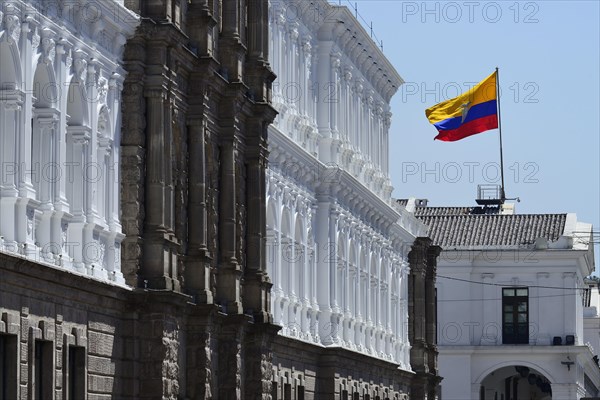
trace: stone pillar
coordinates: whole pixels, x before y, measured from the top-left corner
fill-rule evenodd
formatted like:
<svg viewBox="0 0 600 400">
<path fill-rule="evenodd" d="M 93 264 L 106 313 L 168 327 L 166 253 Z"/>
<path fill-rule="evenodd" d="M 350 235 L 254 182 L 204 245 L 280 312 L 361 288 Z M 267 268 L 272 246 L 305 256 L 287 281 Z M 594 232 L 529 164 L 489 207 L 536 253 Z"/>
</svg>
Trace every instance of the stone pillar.
<svg viewBox="0 0 600 400">
<path fill-rule="evenodd" d="M 316 221 L 318 221 L 315 229 L 317 248 L 317 255 L 316 278 L 317 288 L 316 292 L 318 305 L 320 312 L 319 318 L 321 331 L 319 334 L 323 343 L 332 343 L 327 327 L 329 327 L 330 319 L 332 311 L 331 304 L 331 275 L 328 260 L 326 253 L 330 239 L 330 225 L 329 221 L 330 205 L 331 197 L 325 193 L 317 197 L 317 201 L 318 207 L 316 211 Z"/>
<path fill-rule="evenodd" d="M 401 362 L 408 368 L 411 362 L 407 362 L 407 358 L 410 358 L 410 353 L 408 348 L 412 342 L 410 341 L 411 335 L 410 336 L 413 310 L 410 306 L 410 294 L 408 289 L 410 276 L 410 269 L 409 265 L 406 261 L 402 261 L 400 269 L 400 288 L 399 307 L 400 313 L 398 319 L 399 330 L 401 333 L 401 341 L 403 349 Z"/>
<path fill-rule="evenodd" d="M 179 400 L 179 348 L 182 344 L 181 337 L 180 321 L 173 315 L 178 308 L 174 307 L 167 307 L 159 312 L 153 312 L 147 308 L 148 297 L 143 297 L 144 304 L 138 304 L 141 309 L 149 312 L 142 312 L 136 322 L 139 334 L 136 338 L 139 342 L 139 347 L 144 350 L 139 353 L 139 396 L 139 400 L 151 400 L 157 398 L 157 393 L 165 400 Z"/>
<path fill-rule="evenodd" d="M 246 191 L 247 206 L 246 225 L 246 269 L 244 279 L 244 309 L 252 311 L 255 319 L 264 322 L 272 322 L 272 317 L 270 313 L 270 289 L 272 285 L 267 274 L 266 261 L 267 257 L 266 248 L 266 184 L 267 152 L 266 135 L 267 125 L 260 121 L 254 121 L 249 127 L 249 132 L 252 136 L 253 145 L 247 149 Z"/>
<path fill-rule="evenodd" d="M 315 82 L 317 83 L 319 88 L 327 88 L 327 84 L 331 82 L 331 53 L 333 46 L 333 42 L 329 41 L 320 41 L 318 48 L 318 53 Z M 321 100 L 323 96 L 319 90 L 319 101 L 316 102 L 317 110 L 317 120 L 319 132 L 324 138 L 331 138 L 331 105 Z M 320 154 L 326 158 L 321 161 L 325 162 L 329 162 L 329 149 L 319 149 L 325 153 Z"/>
<path fill-rule="evenodd" d="M 189 240 L 185 274 L 185 281 L 186 291 L 196 296 L 196 302 L 209 304 L 213 302 L 213 295 L 210 285 L 210 277 L 211 257 L 207 245 L 207 232 L 208 226 L 206 200 L 206 158 L 205 151 L 206 121 L 201 119 L 195 119 L 188 124 L 189 134 L 189 193 L 188 214 L 190 222 L 188 226 L 189 232 L 188 236 Z"/>
<path fill-rule="evenodd" d="M 110 203 L 110 215 L 106 216 L 110 231 L 121 232 L 122 228 L 120 218 L 121 211 L 120 202 L 120 184 L 123 175 L 120 160 L 120 143 L 116 142 L 122 137 L 122 132 L 121 127 L 123 122 L 121 109 L 123 86 L 123 77 L 115 72 L 109 81 L 109 92 L 110 94 L 108 103 L 110 107 L 112 122 L 111 130 L 113 133 L 111 138 L 112 142 L 112 149 L 109 170 L 109 187 L 111 192 Z"/>
<path fill-rule="evenodd" d="M 244 386 L 243 391 L 245 399 L 257 399 L 264 400 L 271 399 L 273 376 L 273 354 L 272 345 L 273 339 L 276 335 L 279 328 L 272 325 L 262 324 L 250 326 L 244 339 L 244 357 L 245 361 L 244 370 Z"/>
<path fill-rule="evenodd" d="M 32 118 L 33 98 L 33 88 L 29 86 L 33 84 L 33 66 L 31 62 L 26 62 L 22 64 L 22 74 L 24 86 L 26 89 L 22 98 L 22 110 L 18 124 L 23 129 L 18 137 L 19 143 L 19 158 L 21 165 L 31 167 L 32 155 L 32 127 L 31 122 Z M 21 171 L 18 184 L 20 197 L 25 198 L 35 199 L 35 190 L 32 181 L 32 175 L 26 171 Z M 20 52 L 22 60 L 29 60 L 33 59 L 33 53 L 36 49 L 40 39 L 36 32 L 34 32 L 32 40 L 20 40 Z M 21 34 L 23 38 L 28 38 L 31 31 L 31 22 L 32 16 L 28 16 L 23 22 L 21 26 Z"/>
<path fill-rule="evenodd" d="M 238 82 L 243 80 L 243 73 L 245 53 L 245 49 L 241 42 L 242 39 L 240 29 L 242 24 L 245 24 L 246 18 L 242 11 L 242 2 L 238 1 L 221 1 L 222 9 L 222 28 L 220 38 L 220 60 L 224 68 L 226 79 L 232 82 Z"/>
<path fill-rule="evenodd" d="M 242 400 L 244 395 L 243 380 L 245 367 L 244 363 L 245 357 L 243 349 L 244 335 L 243 325 L 246 317 L 239 315 L 227 317 L 223 322 L 220 328 L 218 340 L 218 360 L 216 396 L 214 398 L 229 400 Z"/>
<path fill-rule="evenodd" d="M 421 238 L 416 239 L 408 256 L 410 266 L 409 287 L 413 290 L 409 294 L 409 340 L 411 345 L 410 356 L 410 362 L 413 370 L 418 373 L 427 373 L 426 336 L 425 338 L 426 318 L 426 302 L 425 283 L 427 256 L 427 242 L 431 239 Z"/>
<path fill-rule="evenodd" d="M 147 118 L 146 113 L 147 102 L 144 96 L 144 83 L 146 71 L 146 62 L 147 52 L 144 36 L 140 34 L 128 42 L 124 56 L 127 73 L 124 83 L 123 94 L 121 105 L 123 118 L 119 149 L 120 155 L 121 184 L 120 189 L 121 194 L 120 199 L 122 212 L 121 221 L 126 236 L 122 244 L 122 267 L 127 283 L 131 286 L 144 286 L 143 277 L 143 245 L 146 191 L 145 193 L 146 137 Z M 151 29 L 151 21 L 145 21 L 139 29 Z"/>
<path fill-rule="evenodd" d="M 97 105 L 97 101 L 90 101 L 88 104 L 89 124 L 92 130 L 89 145 L 87 148 L 87 159 L 88 163 L 85 168 L 86 177 L 89 181 L 89 188 L 86 198 L 86 205 L 85 209 L 87 222 L 91 224 L 100 223 L 100 219 L 97 212 L 96 203 L 97 194 L 95 186 L 93 183 L 98 177 L 97 175 L 103 171 L 98 172 L 98 161 L 96 157 L 98 144 L 98 123 L 99 119 Z M 98 99 L 99 95 L 98 91 L 97 74 L 99 67 L 97 61 L 90 61 L 87 65 L 86 89 L 88 98 L 93 99 Z"/>
<path fill-rule="evenodd" d="M 68 89 L 65 85 L 69 71 L 70 65 L 67 65 L 68 62 L 66 52 L 66 40 L 61 40 L 56 46 L 56 72 L 58 88 L 59 104 L 58 106 L 61 111 L 58 115 L 57 128 L 58 132 L 55 145 L 55 160 L 61 173 L 60 178 L 55 180 L 54 185 L 54 209 L 58 211 L 65 212 L 69 212 L 69 205 L 66 196 L 66 186 L 67 178 L 65 169 L 66 159 L 66 141 L 67 119 L 66 113 L 68 97 L 67 93 Z"/>
<path fill-rule="evenodd" d="M 170 226 L 172 212 L 170 208 L 172 204 L 172 192 L 169 188 L 170 183 L 171 155 L 168 151 L 169 146 L 166 142 L 169 138 L 170 125 L 166 93 L 159 88 L 146 91 L 145 95 L 147 99 L 147 125 L 146 129 L 147 145 L 146 180 L 146 213 L 144 232 L 145 236 L 144 241 L 143 263 L 141 276 L 146 282 L 147 286 L 156 289 L 179 290 L 179 282 L 177 278 L 177 265 L 176 242 Z"/>
<path fill-rule="evenodd" d="M 238 193 L 236 171 L 236 160 L 240 155 L 236 138 L 228 138 L 221 144 L 220 193 L 219 222 L 220 244 L 220 263 L 217 276 L 217 301 L 223 305 L 228 313 L 241 314 L 243 310 L 241 301 L 240 282 L 242 273 L 241 266 L 236 258 L 237 240 L 237 219 L 236 206 Z"/>
<path fill-rule="evenodd" d="M 211 399 L 218 389 L 214 383 L 217 379 L 217 375 L 215 369 L 215 362 L 218 358 L 215 352 L 216 348 L 215 329 L 214 321 L 209 313 L 208 315 L 196 316 L 189 318 L 187 325 L 187 342 L 185 351 L 187 352 L 186 363 L 186 379 L 187 387 L 186 394 L 191 399 Z"/>
<path fill-rule="evenodd" d="M 248 0 L 247 10 L 248 14 L 248 70 L 246 74 L 246 80 L 252 91 L 257 102 L 268 102 L 270 97 L 271 85 L 275 77 L 267 68 L 269 57 L 269 9 L 268 0 Z"/>
<path fill-rule="evenodd" d="M 425 287 L 426 293 L 426 337 L 428 368 L 429 373 L 437 375 L 437 318 L 436 282 L 437 259 L 441 251 L 440 247 L 430 245 L 427 250 L 427 266 Z M 435 388 L 429 387 L 430 390 Z"/>
<path fill-rule="evenodd" d="M 20 163 L 17 143 L 20 139 L 19 119 L 21 102 L 16 98 L 8 99 L 12 92 L 2 90 L 0 93 L 0 159 L 4 162 L 1 167 L 2 175 L 0 182 L 0 234 L 6 242 L 11 250 L 16 251 L 18 244 L 24 242 L 19 236 L 15 224 L 15 214 L 18 215 L 17 219 L 25 221 L 25 213 L 17 213 L 17 208 L 19 192 L 18 187 L 19 175 L 24 172 L 19 172 Z"/>
</svg>

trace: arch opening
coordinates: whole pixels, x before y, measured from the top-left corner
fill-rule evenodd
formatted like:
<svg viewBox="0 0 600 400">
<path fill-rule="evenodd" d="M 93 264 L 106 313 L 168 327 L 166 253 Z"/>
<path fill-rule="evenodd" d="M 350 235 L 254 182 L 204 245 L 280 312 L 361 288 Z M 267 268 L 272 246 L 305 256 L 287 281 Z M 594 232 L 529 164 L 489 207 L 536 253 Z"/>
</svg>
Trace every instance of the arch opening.
<svg viewBox="0 0 600 400">
<path fill-rule="evenodd" d="M 534 368 L 522 365 L 512 365 L 499 368 L 488 374 L 482 381 L 480 387 L 480 400 L 507 399 L 527 399 L 552 400 L 552 387 L 549 379 L 541 372 Z"/>
</svg>

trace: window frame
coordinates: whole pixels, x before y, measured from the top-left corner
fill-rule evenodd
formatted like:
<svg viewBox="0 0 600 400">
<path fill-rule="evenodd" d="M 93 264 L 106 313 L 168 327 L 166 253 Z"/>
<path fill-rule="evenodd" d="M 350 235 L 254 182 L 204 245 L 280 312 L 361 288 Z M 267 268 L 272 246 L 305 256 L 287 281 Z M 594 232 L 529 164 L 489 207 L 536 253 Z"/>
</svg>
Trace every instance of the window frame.
<svg viewBox="0 0 600 400">
<path fill-rule="evenodd" d="M 501 314 L 502 322 L 502 344 L 529 344 L 529 291 L 528 287 L 507 287 L 502 289 L 502 310 Z M 518 308 L 525 302 L 527 310 L 523 311 Z M 511 322 L 508 322 L 506 317 L 509 312 L 512 317 Z M 513 326 L 512 334 L 507 333 L 509 328 L 508 324 Z M 519 316 L 525 316 L 525 322 L 519 321 Z M 513 309 L 507 312 L 507 307 L 511 307 Z M 524 290 L 526 294 L 518 293 Z M 525 325 L 524 330 L 522 325 Z"/>
<path fill-rule="evenodd" d="M 16 335 L 8 335 L 0 332 L 0 400 L 8 400 L 17 398 L 17 379 L 18 357 L 18 339 Z"/>
</svg>

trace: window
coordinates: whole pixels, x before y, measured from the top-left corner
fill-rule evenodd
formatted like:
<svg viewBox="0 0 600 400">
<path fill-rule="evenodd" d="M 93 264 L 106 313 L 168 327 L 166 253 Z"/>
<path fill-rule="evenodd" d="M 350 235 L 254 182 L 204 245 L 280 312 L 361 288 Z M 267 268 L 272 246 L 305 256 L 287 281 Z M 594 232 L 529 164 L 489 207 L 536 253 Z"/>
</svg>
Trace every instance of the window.
<svg viewBox="0 0 600 400">
<path fill-rule="evenodd" d="M 65 383 L 64 387 L 66 391 L 65 396 L 65 400 L 77 400 L 85 398 L 85 348 L 82 347 L 68 346 L 66 354 L 68 358 L 66 363 L 69 372 L 65 376 Z"/>
<path fill-rule="evenodd" d="M 17 388 L 17 377 L 16 375 L 18 362 L 17 361 L 17 337 L 15 336 L 0 335 L 0 400 L 12 400 L 17 398 L 16 390 Z"/>
<path fill-rule="evenodd" d="M 529 344 L 528 303 L 528 288 L 504 288 L 502 304 L 503 310 L 503 344 Z"/>
<path fill-rule="evenodd" d="M 35 358 L 34 366 L 35 370 L 34 381 L 34 388 L 35 400 L 44 400 L 52 398 L 53 384 L 53 362 L 52 358 L 53 354 L 53 346 L 52 342 L 36 340 L 35 343 Z"/>
<path fill-rule="evenodd" d="M 292 389 L 291 384 L 286 384 L 288 383 L 284 384 L 284 400 L 292 400 Z"/>
<path fill-rule="evenodd" d="M 297 400 L 304 400 L 305 398 L 305 390 L 304 386 L 298 386 L 297 389 Z"/>
</svg>

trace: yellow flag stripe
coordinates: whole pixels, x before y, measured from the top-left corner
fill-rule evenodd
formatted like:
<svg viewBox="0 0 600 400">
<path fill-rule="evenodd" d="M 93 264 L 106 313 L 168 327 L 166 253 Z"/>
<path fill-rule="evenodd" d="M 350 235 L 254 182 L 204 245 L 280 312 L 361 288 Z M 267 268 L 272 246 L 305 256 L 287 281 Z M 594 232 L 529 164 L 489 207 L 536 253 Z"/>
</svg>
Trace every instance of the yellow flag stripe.
<svg viewBox="0 0 600 400">
<path fill-rule="evenodd" d="M 461 116 L 467 102 L 469 107 L 496 99 L 496 71 L 471 89 L 457 97 L 442 102 L 431 107 L 426 110 L 426 115 L 432 125 L 450 118 Z"/>
</svg>

